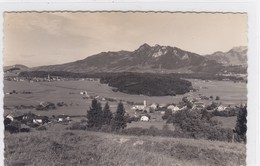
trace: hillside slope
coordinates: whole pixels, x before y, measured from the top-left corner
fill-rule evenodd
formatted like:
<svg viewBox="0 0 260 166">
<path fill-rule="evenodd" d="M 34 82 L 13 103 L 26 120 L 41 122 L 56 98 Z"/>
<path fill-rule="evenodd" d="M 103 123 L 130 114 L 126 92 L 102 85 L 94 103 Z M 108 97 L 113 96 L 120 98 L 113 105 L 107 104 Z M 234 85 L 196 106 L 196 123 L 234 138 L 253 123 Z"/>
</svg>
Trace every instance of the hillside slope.
<svg viewBox="0 0 260 166">
<path fill-rule="evenodd" d="M 132 52 L 128 51 L 109 52 L 105 52 L 85 58 L 85 59 L 69 63 L 58 65 L 44 66 L 33 68 L 33 70 L 52 71 L 58 71 L 81 72 L 138 72 L 142 71 L 159 72 L 165 71 L 172 72 L 193 72 L 214 71 L 221 68 L 221 64 L 220 64 L 213 60 L 210 60 L 200 55 L 180 49 L 176 47 L 164 46 L 157 45 L 153 46 L 149 46 L 148 44 L 142 44 L 139 48 Z"/>
<path fill-rule="evenodd" d="M 247 47 L 243 46 L 239 46 L 241 47 L 235 47 L 230 50 L 227 52 L 223 52 L 219 51 L 214 53 L 210 55 L 206 55 L 206 58 L 217 61 L 219 63 L 226 65 L 226 66 L 231 65 L 238 65 L 247 66 Z"/>
<path fill-rule="evenodd" d="M 38 132 L 27 133 L 11 134 L 5 133 L 5 165 L 69 165 L 85 165 L 94 166 L 94 165 L 105 166 L 147 165 L 152 166 L 162 165 L 167 166 L 173 165 L 190 166 L 200 166 L 207 165 L 216 166 L 223 165 L 228 166 L 245 165 L 246 152 L 246 148 L 244 144 L 229 143 L 221 142 L 214 142 L 202 140 L 184 139 L 175 138 L 126 136 L 103 133 L 99 133 L 87 131 L 57 131 L 53 132 L 49 131 L 36 131 Z"/>
</svg>

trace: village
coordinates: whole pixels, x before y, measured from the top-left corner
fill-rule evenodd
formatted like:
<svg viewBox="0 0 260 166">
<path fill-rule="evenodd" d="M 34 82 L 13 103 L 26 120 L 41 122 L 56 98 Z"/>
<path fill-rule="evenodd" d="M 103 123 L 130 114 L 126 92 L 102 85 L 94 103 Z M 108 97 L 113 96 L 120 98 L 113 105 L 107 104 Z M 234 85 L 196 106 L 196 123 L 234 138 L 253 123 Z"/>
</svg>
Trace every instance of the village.
<svg viewBox="0 0 260 166">
<path fill-rule="evenodd" d="M 179 111 L 188 109 L 192 111 L 193 110 L 198 110 L 204 109 L 210 112 L 219 112 L 221 115 L 221 112 L 230 112 L 236 108 L 233 106 L 225 106 L 221 104 L 219 95 L 214 98 L 212 96 L 205 96 L 200 94 L 196 96 L 192 92 L 187 95 L 178 103 L 149 103 L 145 100 L 137 103 L 98 95 L 92 95 L 85 91 L 81 91 L 77 94 L 81 96 L 82 100 L 91 102 L 94 99 L 104 104 L 107 102 L 110 104 L 112 109 L 117 107 L 117 103 L 121 102 L 125 105 L 126 116 L 129 120 L 128 121 L 130 126 L 136 126 L 139 122 L 150 124 L 150 126 L 160 123 L 164 124 L 166 123 L 162 118 L 168 110 L 173 114 Z M 10 113 L 6 114 L 4 122 L 6 130 L 12 133 L 19 132 L 27 132 L 35 130 L 47 130 L 50 125 L 57 124 L 61 124 L 65 126 L 72 125 L 76 122 L 87 121 L 86 115 L 76 116 L 78 115 L 55 114 L 51 115 L 52 110 L 61 110 L 66 107 L 70 107 L 72 104 L 61 102 L 54 103 L 50 102 L 41 102 L 35 106 L 31 105 L 31 106 L 22 105 L 14 108 L 4 108 L 7 109 L 15 109 Z M 5 94 L 7 95 L 16 95 L 20 92 L 14 90 Z M 29 94 L 32 92 L 22 91 L 22 94 Z M 47 111 L 49 116 L 45 115 Z M 28 110 L 24 113 L 23 112 L 24 110 Z M 35 111 L 28 111 L 29 110 L 37 110 Z M 10 125 L 11 123 L 17 125 Z"/>
</svg>

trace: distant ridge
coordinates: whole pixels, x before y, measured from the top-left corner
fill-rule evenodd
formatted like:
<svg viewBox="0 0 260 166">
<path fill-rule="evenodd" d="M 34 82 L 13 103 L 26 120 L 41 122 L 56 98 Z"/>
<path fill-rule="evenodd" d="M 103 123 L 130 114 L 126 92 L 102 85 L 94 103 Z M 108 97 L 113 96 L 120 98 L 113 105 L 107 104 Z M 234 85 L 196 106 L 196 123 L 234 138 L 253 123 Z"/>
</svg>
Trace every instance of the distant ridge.
<svg viewBox="0 0 260 166">
<path fill-rule="evenodd" d="M 24 65 L 19 64 L 15 64 L 15 65 L 8 66 L 4 66 L 4 71 L 13 70 L 27 70 L 30 68 Z"/>
<path fill-rule="evenodd" d="M 129 51 L 107 52 L 102 52 L 98 54 L 88 57 L 84 59 L 73 62 L 57 65 L 43 66 L 32 68 L 32 70 L 43 71 L 62 71 L 82 73 L 89 72 L 170 72 L 168 73 L 175 72 L 187 73 L 194 72 L 213 72 L 221 68 L 222 64 L 206 57 L 198 54 L 187 51 L 181 49 L 176 47 L 155 45 L 156 46 L 151 46 L 145 43 L 135 50 L 131 52 Z"/>
<path fill-rule="evenodd" d="M 242 46 L 238 47 L 234 47 L 230 50 L 227 52 L 223 52 L 219 51 L 214 53 L 210 55 L 206 55 L 206 58 L 217 61 L 217 62 L 227 66 L 232 65 L 238 65 L 247 66 L 247 47 L 245 46 Z"/>
</svg>

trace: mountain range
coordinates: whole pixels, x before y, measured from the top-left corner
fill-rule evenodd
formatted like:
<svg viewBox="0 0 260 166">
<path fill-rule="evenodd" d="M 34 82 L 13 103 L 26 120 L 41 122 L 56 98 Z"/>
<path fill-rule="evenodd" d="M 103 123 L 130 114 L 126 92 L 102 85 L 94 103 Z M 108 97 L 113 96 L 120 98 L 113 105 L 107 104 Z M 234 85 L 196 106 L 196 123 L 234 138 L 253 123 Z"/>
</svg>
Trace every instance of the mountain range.
<svg viewBox="0 0 260 166">
<path fill-rule="evenodd" d="M 77 61 L 63 64 L 43 66 L 31 68 L 28 70 L 39 71 L 63 71 L 79 73 L 83 73 L 90 72 L 88 73 L 103 72 L 162 72 L 169 73 L 176 72 L 180 73 L 203 72 L 216 72 L 221 70 L 224 66 L 237 65 L 245 66 L 247 62 L 247 47 L 233 47 L 230 51 L 226 52 L 216 52 L 210 55 L 201 55 L 187 51 L 181 49 L 176 47 L 155 45 L 156 46 L 151 46 L 147 44 L 140 45 L 140 47 L 133 51 L 103 52 Z"/>
<path fill-rule="evenodd" d="M 240 65 L 247 66 L 247 47 L 243 46 L 239 46 L 241 47 L 235 47 L 230 50 L 227 52 L 223 52 L 219 51 L 209 55 L 206 55 L 205 57 L 211 60 L 213 60 L 217 61 L 217 62 L 227 66 L 234 65 Z"/>
</svg>

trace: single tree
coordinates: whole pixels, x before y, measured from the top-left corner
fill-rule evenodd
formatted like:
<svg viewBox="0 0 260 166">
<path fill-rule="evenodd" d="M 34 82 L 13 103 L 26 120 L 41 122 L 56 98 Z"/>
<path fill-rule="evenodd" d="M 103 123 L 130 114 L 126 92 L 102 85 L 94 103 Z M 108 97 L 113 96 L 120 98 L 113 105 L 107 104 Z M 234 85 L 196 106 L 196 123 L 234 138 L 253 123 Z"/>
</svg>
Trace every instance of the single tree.
<svg viewBox="0 0 260 166">
<path fill-rule="evenodd" d="M 246 138 L 247 126 L 247 106 L 241 106 L 238 113 L 237 118 L 235 130 L 236 134 L 237 132 L 238 140 L 239 142 L 243 141 L 246 142 Z"/>
<path fill-rule="evenodd" d="M 215 100 L 220 100 L 220 97 L 218 96 L 217 95 Z"/>
<path fill-rule="evenodd" d="M 193 106 L 192 102 L 188 100 L 188 98 L 187 97 L 183 97 L 182 100 L 184 102 L 188 109 L 191 109 Z"/>
<path fill-rule="evenodd" d="M 103 119 L 104 121 L 103 116 L 103 112 L 102 107 L 100 102 L 98 102 L 97 105 L 97 119 L 96 126 L 94 126 L 98 129 L 100 129 L 101 128 L 103 124 Z"/>
<path fill-rule="evenodd" d="M 111 121 L 113 117 L 113 115 L 111 111 L 110 112 L 110 108 L 108 102 L 107 102 L 104 107 L 103 110 L 103 124 L 108 125 L 110 125 Z"/>
<path fill-rule="evenodd" d="M 102 117 L 102 108 L 100 103 L 95 99 L 93 99 L 92 102 L 91 106 L 87 113 L 88 125 L 89 128 L 100 128 L 102 125 L 103 118 Z"/>
<path fill-rule="evenodd" d="M 173 110 L 167 109 L 166 110 L 163 116 L 162 117 L 163 120 L 167 120 L 171 118 L 173 114 L 172 111 Z"/>
<path fill-rule="evenodd" d="M 127 126 L 126 121 L 125 114 L 125 110 L 122 102 L 121 101 L 118 105 L 116 113 L 114 119 L 113 117 L 113 122 L 112 127 L 114 130 L 118 130 L 123 129 Z"/>
</svg>

